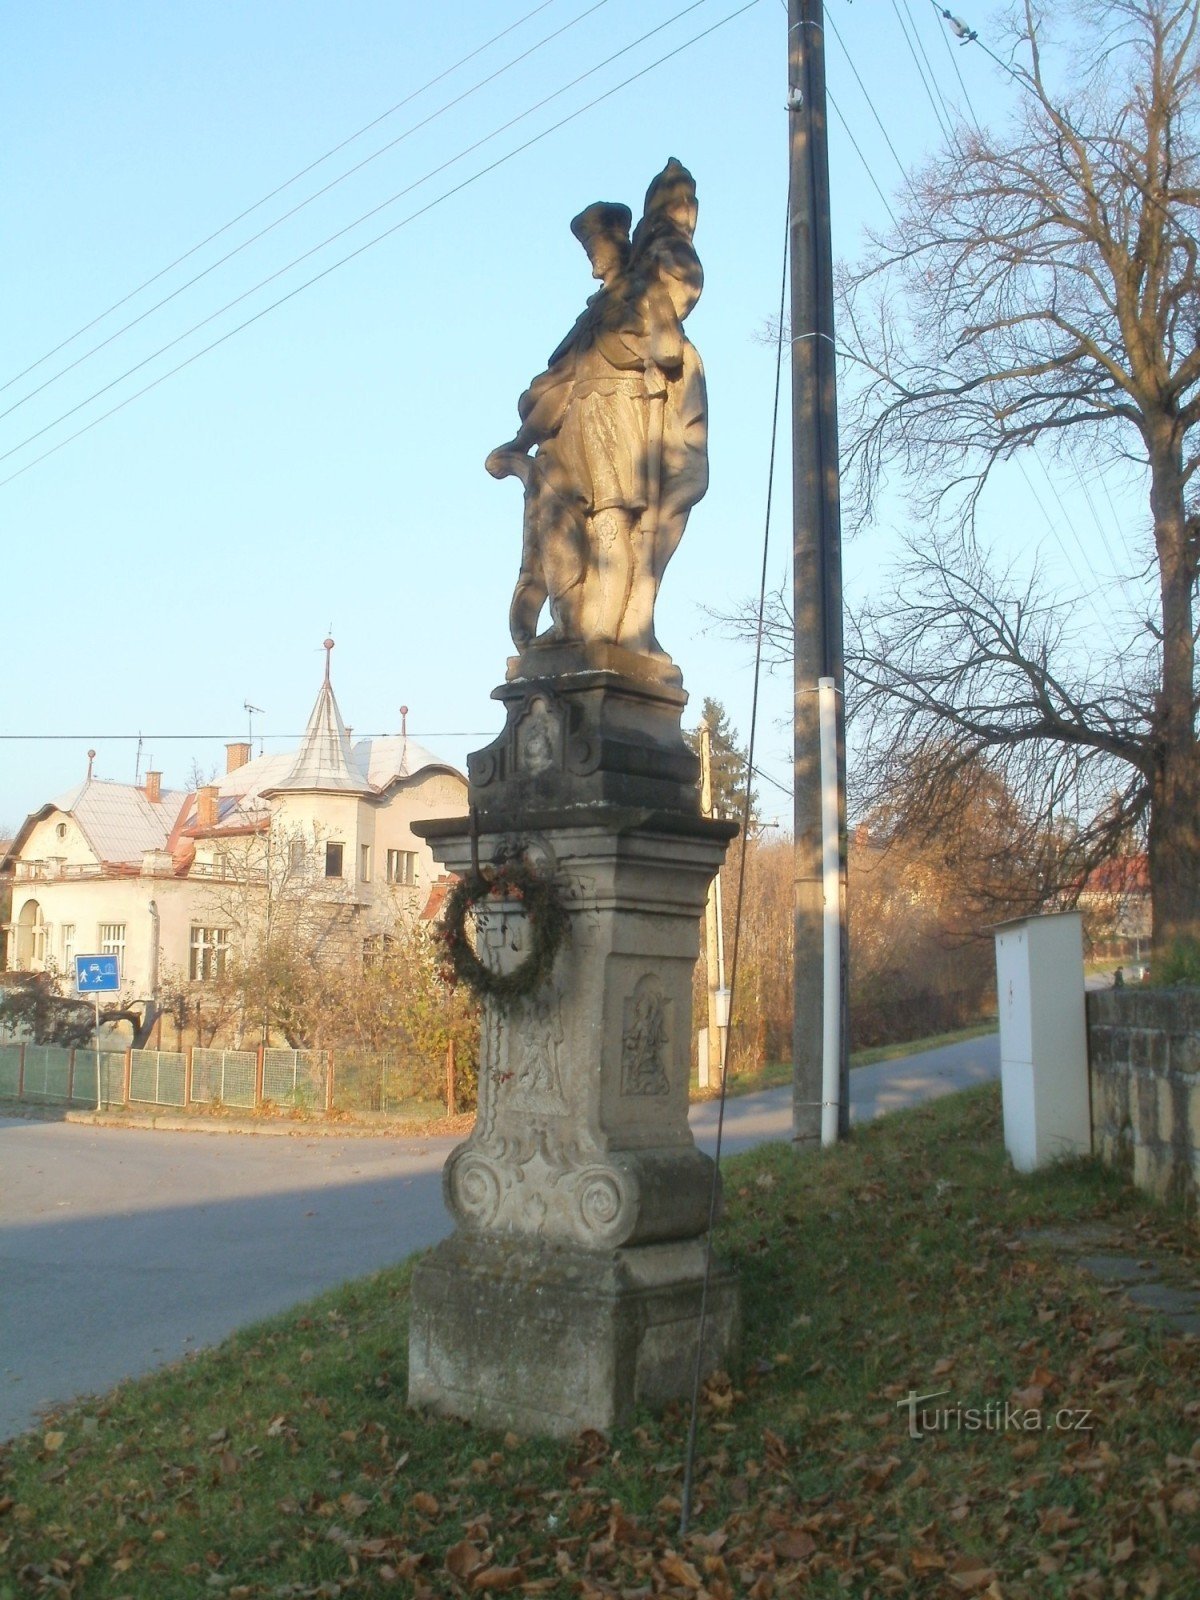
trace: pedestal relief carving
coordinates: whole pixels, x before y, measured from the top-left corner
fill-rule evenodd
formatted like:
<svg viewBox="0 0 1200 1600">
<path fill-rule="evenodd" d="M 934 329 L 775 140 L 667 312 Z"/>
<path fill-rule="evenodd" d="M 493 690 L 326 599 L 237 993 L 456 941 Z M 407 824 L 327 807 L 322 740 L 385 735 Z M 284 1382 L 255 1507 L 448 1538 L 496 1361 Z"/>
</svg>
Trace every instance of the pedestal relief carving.
<svg viewBox="0 0 1200 1600">
<path fill-rule="evenodd" d="M 657 976 L 646 974 L 625 1002 L 621 1054 L 621 1087 L 623 1095 L 654 1096 L 669 1094 L 670 1084 L 668 1070 L 671 1030 L 670 1024 L 672 1007 Z"/>
</svg>

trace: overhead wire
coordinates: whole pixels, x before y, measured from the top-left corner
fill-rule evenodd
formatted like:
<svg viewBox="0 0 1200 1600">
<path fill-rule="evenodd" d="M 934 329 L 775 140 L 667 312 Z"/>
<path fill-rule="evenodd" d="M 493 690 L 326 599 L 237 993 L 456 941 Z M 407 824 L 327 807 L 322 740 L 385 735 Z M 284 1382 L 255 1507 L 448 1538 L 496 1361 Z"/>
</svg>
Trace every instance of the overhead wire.
<svg viewBox="0 0 1200 1600">
<path fill-rule="evenodd" d="M 112 734 L 92 733 L 40 734 L 0 733 L 0 740 L 34 742 L 71 742 L 87 739 L 94 739 L 99 742 L 126 742 L 144 739 L 160 742 L 175 741 L 219 741 L 238 742 L 243 740 L 245 731 L 237 733 L 221 732 L 187 733 L 130 733 Z M 495 735 L 495 727 L 489 729 L 421 730 L 420 738 L 480 737 Z M 296 740 L 303 737 L 303 733 L 272 733 L 261 731 L 253 735 L 257 739 L 280 740 Z M 384 731 L 377 733 L 361 733 L 358 738 L 400 737 L 393 732 Z"/>
<path fill-rule="evenodd" d="M 958 62 L 958 56 L 944 29 L 938 28 L 963 93 L 964 100 L 969 110 L 977 131 L 982 134 L 983 130 L 975 108 L 965 79 Z M 955 20 L 934 0 L 929 0 L 940 20 Z M 960 42 L 965 43 L 972 42 L 974 35 L 969 35 Z"/>
<path fill-rule="evenodd" d="M 557 0 L 541 0 L 538 5 L 419 87 L 304 167 L 170 262 L 28 366 L 0 385 L 1 393 L 89 331 L 117 310 L 303 178 L 384 121 L 542 11 L 557 3 Z"/>
<path fill-rule="evenodd" d="M 1071 573 L 1079 587 L 1080 597 L 1093 605 L 1096 616 L 1105 633 L 1114 652 L 1120 656 L 1121 647 L 1116 638 L 1111 617 L 1094 605 L 1097 586 L 1088 584 L 1076 566 L 1063 537 L 1036 488 L 1020 455 L 1015 455 L 1014 459 L 1046 523 L 1047 529 L 1056 542 Z M 1090 566 L 1090 558 L 1072 518 L 1043 462 L 1037 457 L 1040 466 L 1052 491 L 1057 495 L 1064 518 L 1079 550 L 1085 566 Z"/>
<path fill-rule="evenodd" d="M 599 95 L 454 186 L 266 306 L 3 479 L 1 488 L 240 332 L 473 183 L 553 133 L 757 5 L 759 0 L 749 0 L 715 23 Z M 0 455 L 0 462 L 7 460 L 210 323 L 464 157 L 475 151 L 709 0 L 692 0 L 691 4 L 471 144 L 243 292 Z"/>
<path fill-rule="evenodd" d="M 826 13 L 826 20 L 838 42 L 888 148 L 903 178 L 907 181 L 908 172 L 896 149 L 884 122 L 877 109 L 873 99 L 860 74 L 851 52 L 841 34 L 831 13 Z"/>
<path fill-rule="evenodd" d="M 900 0 L 907 18 L 912 35 L 928 73 L 930 82 L 933 86 L 944 111 L 948 136 L 956 149 L 961 150 L 955 129 L 956 114 L 945 94 L 926 49 L 923 37 L 911 10 L 910 0 Z"/>
<path fill-rule="evenodd" d="M 869 179 L 883 203 L 894 225 L 899 227 L 899 222 L 887 196 L 876 177 L 873 169 L 865 154 L 858 143 L 850 124 L 827 86 L 826 98 L 834 110 L 845 133 L 863 165 Z"/>
<path fill-rule="evenodd" d="M 891 0 L 892 7 L 917 70 L 920 79 L 941 131 L 949 144 L 955 143 L 951 129 L 947 126 L 933 89 L 927 78 L 916 49 L 911 39 L 897 0 Z"/>
<path fill-rule="evenodd" d="M 241 242 L 38 385 L 0 412 L 2 420 L 191 288 L 347 180 L 533 55 L 607 4 L 610 0 L 594 0 L 587 8 L 561 27 L 553 31 L 353 165 Z M 706 0 L 693 0 L 697 6 Z"/>
</svg>

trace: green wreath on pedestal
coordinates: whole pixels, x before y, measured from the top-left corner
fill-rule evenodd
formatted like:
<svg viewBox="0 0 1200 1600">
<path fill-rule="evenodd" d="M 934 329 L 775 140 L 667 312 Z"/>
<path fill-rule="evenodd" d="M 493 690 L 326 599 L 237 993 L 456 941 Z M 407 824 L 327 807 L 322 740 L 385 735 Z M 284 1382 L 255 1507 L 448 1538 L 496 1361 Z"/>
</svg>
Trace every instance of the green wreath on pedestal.
<svg viewBox="0 0 1200 1600">
<path fill-rule="evenodd" d="M 568 913 L 552 877 L 542 875 L 522 859 L 512 859 L 472 871 L 456 882 L 446 898 L 441 929 L 451 980 L 464 983 L 478 998 L 490 1000 L 507 1012 L 521 999 L 534 993 L 549 977 L 569 926 Z M 520 899 L 530 931 L 530 948 L 524 959 L 509 972 L 493 972 L 478 956 L 466 935 L 466 919 L 472 908 L 495 896 Z"/>
</svg>

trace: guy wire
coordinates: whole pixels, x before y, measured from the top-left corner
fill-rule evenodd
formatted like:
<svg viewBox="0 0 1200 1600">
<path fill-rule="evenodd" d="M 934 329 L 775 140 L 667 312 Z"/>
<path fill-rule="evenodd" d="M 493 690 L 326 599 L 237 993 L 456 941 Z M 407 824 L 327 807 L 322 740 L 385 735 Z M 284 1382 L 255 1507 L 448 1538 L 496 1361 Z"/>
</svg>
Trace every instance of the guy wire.
<svg viewBox="0 0 1200 1600">
<path fill-rule="evenodd" d="M 750 728 L 746 761 L 746 781 L 742 812 L 742 845 L 735 902 L 734 937 L 730 972 L 728 1022 L 721 1053 L 717 1128 L 704 1257 L 704 1264 L 681 1498 L 680 1538 L 687 1536 L 691 1515 L 703 1351 L 713 1259 L 713 1234 L 720 1180 L 720 1167 L 727 1092 L 728 1051 L 737 985 L 751 801 L 751 779 L 753 775 L 762 661 L 770 531 L 784 346 L 784 323 L 791 228 L 791 186 L 790 173 L 785 208 L 785 235 L 778 325 L 776 367 L 756 633 Z"/>
</svg>

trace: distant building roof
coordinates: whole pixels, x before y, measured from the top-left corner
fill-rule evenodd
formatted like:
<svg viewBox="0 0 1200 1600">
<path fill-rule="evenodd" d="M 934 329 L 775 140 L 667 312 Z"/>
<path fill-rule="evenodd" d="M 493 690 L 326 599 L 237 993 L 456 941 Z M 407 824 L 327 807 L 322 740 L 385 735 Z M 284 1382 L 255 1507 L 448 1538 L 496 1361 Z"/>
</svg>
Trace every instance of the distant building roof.
<svg viewBox="0 0 1200 1600">
<path fill-rule="evenodd" d="M 457 769 L 405 735 L 359 739 L 352 746 L 331 686 L 328 653 L 325 676 L 299 749 L 262 756 L 213 781 L 217 793 L 217 822 L 204 833 L 241 831 L 267 825 L 270 795 L 291 792 L 339 792 L 370 797 L 431 767 L 457 774 Z M 163 789 L 158 803 L 149 801 L 142 787 L 91 777 L 31 815 L 10 845 L 0 844 L 0 866 L 19 852 L 33 824 L 57 810 L 74 817 L 100 862 L 139 864 L 146 850 L 177 850 L 183 835 L 197 832 L 197 794 Z M 183 844 L 190 858 L 191 844 Z"/>
<path fill-rule="evenodd" d="M 349 739 L 331 686 L 328 653 L 330 643 L 327 647 L 326 673 L 300 746 L 289 769 L 268 792 L 332 792 L 369 793 L 372 785 L 355 765 Z"/>
<path fill-rule="evenodd" d="M 93 778 L 52 802 L 52 808 L 72 815 L 100 860 L 106 862 L 140 862 L 144 851 L 164 848 L 173 824 L 186 797 L 184 792 L 163 791 L 157 804 L 148 800 L 142 788 L 114 781 Z"/>
<path fill-rule="evenodd" d="M 1144 853 L 1122 856 L 1103 862 L 1086 876 L 1081 895 L 1113 896 L 1149 893 L 1150 887 L 1148 856 Z"/>
</svg>

